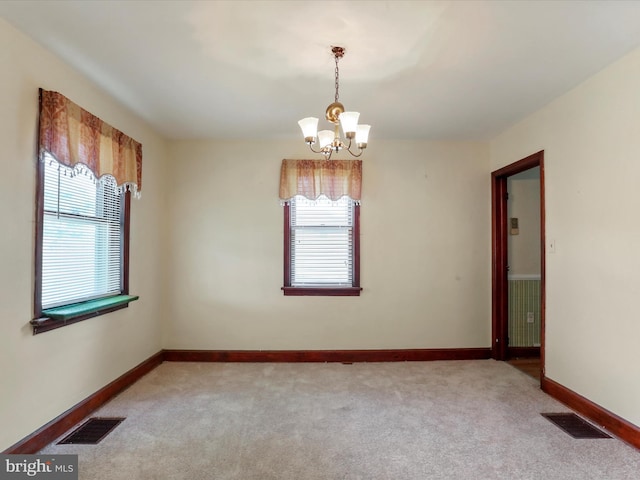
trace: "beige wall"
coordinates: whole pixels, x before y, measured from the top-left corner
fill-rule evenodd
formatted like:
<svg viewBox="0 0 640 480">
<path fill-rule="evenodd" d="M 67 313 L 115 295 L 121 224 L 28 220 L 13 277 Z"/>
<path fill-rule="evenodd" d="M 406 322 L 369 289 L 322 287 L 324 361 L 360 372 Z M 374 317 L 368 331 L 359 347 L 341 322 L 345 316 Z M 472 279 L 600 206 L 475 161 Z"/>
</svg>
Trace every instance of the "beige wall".
<svg viewBox="0 0 640 480">
<path fill-rule="evenodd" d="M 158 262 L 162 241 L 160 217 L 162 201 L 166 145 L 147 126 L 70 68 L 0 19 L 0 145 L 0 216 L 3 220 L 0 237 L 0 452 L 21 439 L 159 350 L 162 344 L 158 318 L 160 314 L 162 264 Z M 29 322 L 32 318 L 36 136 L 39 87 L 59 91 L 84 107 L 141 142 L 144 150 L 143 199 L 132 202 L 131 264 L 131 292 L 142 297 L 127 309 L 32 337 Z"/>
<path fill-rule="evenodd" d="M 518 218 L 519 226 L 519 233 L 515 235 L 509 234 L 508 239 L 509 269 L 509 277 L 517 278 L 540 276 L 541 264 L 540 227 L 540 178 L 531 178 L 532 174 L 528 171 L 508 178 L 508 190 L 509 194 L 508 207 L 508 216 Z"/>
<path fill-rule="evenodd" d="M 640 426 L 640 364 L 638 299 L 640 295 L 640 216 L 636 211 L 640 201 L 640 92 L 640 48 L 494 139 L 491 144 L 492 169 L 497 169 L 544 148 L 545 154 L 546 238 L 556 244 L 556 253 L 546 252 L 546 370 L 547 376 L 630 421 Z"/>
<path fill-rule="evenodd" d="M 283 212 L 277 197 L 280 165 L 282 158 L 309 158 L 304 142 L 223 141 L 179 142 L 171 144 L 171 157 L 175 159 L 170 174 L 169 202 L 170 234 L 167 320 L 164 341 L 165 348 L 204 349 L 343 349 L 485 347 L 490 345 L 490 289 L 489 172 L 488 146 L 480 144 L 381 141 L 374 138 L 364 157 L 361 220 L 361 283 L 364 288 L 361 297 L 284 297 L 281 291 L 283 272 Z"/>
</svg>

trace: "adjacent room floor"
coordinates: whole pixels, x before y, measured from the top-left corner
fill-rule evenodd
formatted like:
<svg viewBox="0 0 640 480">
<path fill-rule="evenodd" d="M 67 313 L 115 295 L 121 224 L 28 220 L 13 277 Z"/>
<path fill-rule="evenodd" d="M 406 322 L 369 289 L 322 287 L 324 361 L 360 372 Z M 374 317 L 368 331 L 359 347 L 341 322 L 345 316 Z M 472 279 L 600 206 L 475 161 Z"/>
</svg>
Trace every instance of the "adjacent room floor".
<svg viewBox="0 0 640 480">
<path fill-rule="evenodd" d="M 41 453 L 79 453 L 80 479 L 225 479 L 244 480 L 385 479 L 404 480 L 445 479 L 595 479 L 599 480 L 636 479 L 640 470 L 640 452 L 616 439 L 575 439 L 541 416 L 542 412 L 568 412 L 567 408 L 542 392 L 535 379 L 502 362 L 486 361 L 326 364 L 165 363 L 95 413 L 94 417 L 125 417 L 124 421 L 97 445 L 49 445 Z"/>
<path fill-rule="evenodd" d="M 539 357 L 535 358 L 513 358 L 507 361 L 509 364 L 523 372 L 531 376 L 540 382 L 540 374 L 541 362 Z"/>
</svg>

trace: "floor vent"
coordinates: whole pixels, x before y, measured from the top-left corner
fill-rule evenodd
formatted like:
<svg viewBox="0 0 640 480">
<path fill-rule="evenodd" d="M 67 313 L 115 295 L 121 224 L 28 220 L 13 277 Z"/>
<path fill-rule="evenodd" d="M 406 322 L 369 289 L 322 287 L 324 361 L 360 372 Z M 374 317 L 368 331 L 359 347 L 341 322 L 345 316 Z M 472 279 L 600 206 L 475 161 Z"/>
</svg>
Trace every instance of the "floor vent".
<svg viewBox="0 0 640 480">
<path fill-rule="evenodd" d="M 123 418 L 91 418 L 59 442 L 57 444 L 97 444 L 103 439 L 119 424 L 125 419 Z"/>
<path fill-rule="evenodd" d="M 581 418 L 577 415 L 573 413 L 542 413 L 541 415 L 556 425 L 574 438 L 586 439 L 605 438 L 612 438 L 611 436 L 600 430 Z"/>
</svg>

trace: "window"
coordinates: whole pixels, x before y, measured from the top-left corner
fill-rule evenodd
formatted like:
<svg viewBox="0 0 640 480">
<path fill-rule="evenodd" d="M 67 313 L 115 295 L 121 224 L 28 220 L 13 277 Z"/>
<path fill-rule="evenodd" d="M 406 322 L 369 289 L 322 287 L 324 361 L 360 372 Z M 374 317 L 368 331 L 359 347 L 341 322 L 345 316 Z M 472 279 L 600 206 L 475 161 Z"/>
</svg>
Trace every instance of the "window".
<svg viewBox="0 0 640 480">
<path fill-rule="evenodd" d="M 317 200 L 310 200 L 300 195 L 295 195 L 285 206 L 285 284 L 283 288 L 285 295 L 333 295 L 354 296 L 360 294 L 359 279 L 359 205 L 346 195 L 333 202 L 322 194 Z"/>
<path fill-rule="evenodd" d="M 43 235 L 42 246 L 42 308 L 45 309 L 122 293 L 122 280 L 124 225 L 124 196 L 118 194 L 114 178 L 107 175 L 97 182 L 92 173 L 71 175 L 50 156 L 45 155 Z"/>
<path fill-rule="evenodd" d="M 39 119 L 36 194 L 34 302 L 33 334 L 41 333 L 123 308 L 139 297 L 128 295 L 129 223 L 131 193 L 139 198 L 142 185 L 142 145 L 57 92 L 39 89 Z"/>
<path fill-rule="evenodd" d="M 58 164 L 53 157 L 45 153 L 43 161 L 39 162 L 39 191 L 41 195 L 37 202 L 43 206 L 38 209 L 39 235 L 36 244 L 37 271 L 36 276 L 36 317 L 54 317 L 54 322 L 49 327 L 61 326 L 56 315 L 62 306 L 71 306 L 71 313 L 62 316 L 65 324 L 93 317 L 99 314 L 125 307 L 134 297 L 124 297 L 128 292 L 129 206 L 131 193 L 119 194 L 114 177 L 107 175 L 98 180 L 87 168 L 73 170 Z M 38 322 L 39 331 L 47 331 L 47 323 Z"/>
</svg>

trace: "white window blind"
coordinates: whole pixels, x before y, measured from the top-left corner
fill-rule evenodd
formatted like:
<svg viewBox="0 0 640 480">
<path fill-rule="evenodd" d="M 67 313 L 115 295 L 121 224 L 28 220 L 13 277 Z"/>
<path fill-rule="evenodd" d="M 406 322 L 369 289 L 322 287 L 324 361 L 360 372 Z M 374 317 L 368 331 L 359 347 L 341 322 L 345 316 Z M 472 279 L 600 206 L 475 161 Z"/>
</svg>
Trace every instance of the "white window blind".
<svg viewBox="0 0 640 480">
<path fill-rule="evenodd" d="M 114 177 L 105 176 L 97 181 L 90 172 L 71 175 L 50 156 L 45 156 L 44 207 L 42 260 L 42 308 L 50 308 L 121 293 L 122 289 L 123 202 L 124 196 L 118 194 Z"/>
<path fill-rule="evenodd" d="M 295 196 L 290 203 L 291 253 L 291 286 L 327 286 L 332 285 L 351 286 L 353 282 L 353 229 L 354 201 L 345 196 L 334 202 L 322 195 L 315 201 L 309 200 L 301 196 Z"/>
</svg>

